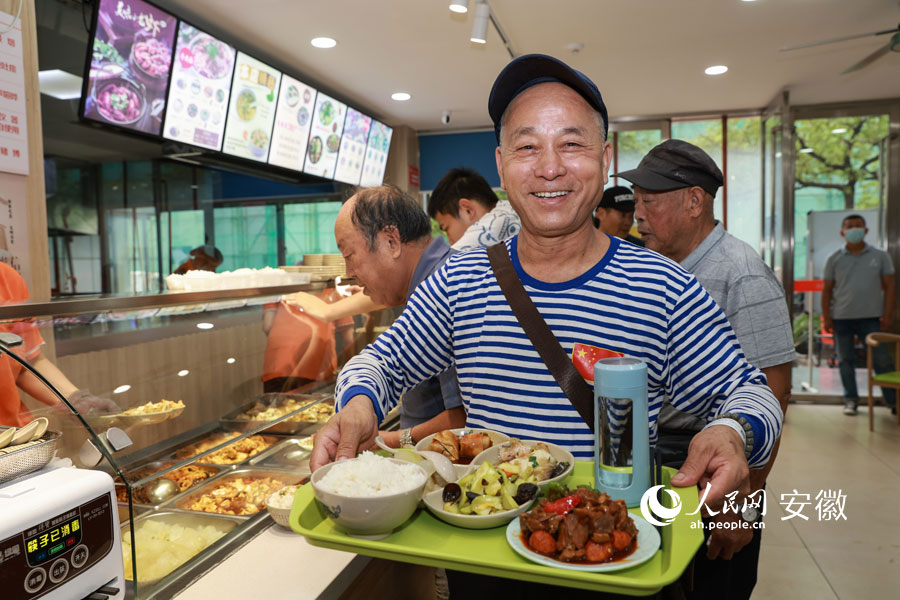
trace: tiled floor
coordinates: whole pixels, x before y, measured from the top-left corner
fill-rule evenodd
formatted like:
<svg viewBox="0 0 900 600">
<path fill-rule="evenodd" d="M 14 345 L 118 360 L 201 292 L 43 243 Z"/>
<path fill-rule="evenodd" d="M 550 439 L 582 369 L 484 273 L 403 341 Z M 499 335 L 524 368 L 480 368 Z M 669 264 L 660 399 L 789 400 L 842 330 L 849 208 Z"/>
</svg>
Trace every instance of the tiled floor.
<svg viewBox="0 0 900 600">
<path fill-rule="evenodd" d="M 769 501 L 763 536 L 758 582 L 752 600 L 817 600 L 821 599 L 862 600 L 897 598 L 900 594 L 900 512 L 896 507 L 895 496 L 900 489 L 900 426 L 885 407 L 876 407 L 874 433 L 869 432 L 866 412 L 862 409 L 856 417 L 843 416 L 840 405 L 799 403 L 790 406 L 777 462 L 768 479 Z M 821 491 L 839 491 L 846 498 L 844 508 L 845 520 L 832 521 L 820 520 L 816 506 L 816 495 Z M 810 494 L 810 503 L 800 511 L 808 520 L 795 517 L 782 520 L 786 515 L 783 494 Z"/>
</svg>

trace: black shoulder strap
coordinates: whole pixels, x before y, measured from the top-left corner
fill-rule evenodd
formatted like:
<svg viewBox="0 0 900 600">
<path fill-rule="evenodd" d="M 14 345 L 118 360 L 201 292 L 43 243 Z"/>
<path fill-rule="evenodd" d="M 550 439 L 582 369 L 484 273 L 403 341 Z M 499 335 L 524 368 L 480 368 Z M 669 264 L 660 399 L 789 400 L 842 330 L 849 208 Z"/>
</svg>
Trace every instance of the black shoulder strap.
<svg viewBox="0 0 900 600">
<path fill-rule="evenodd" d="M 487 251 L 494 274 L 507 300 L 517 319 L 554 378 L 590 429 L 594 431 L 594 402 L 592 390 L 579 373 L 530 298 L 516 273 L 509 256 L 505 241 L 488 247 Z"/>
</svg>

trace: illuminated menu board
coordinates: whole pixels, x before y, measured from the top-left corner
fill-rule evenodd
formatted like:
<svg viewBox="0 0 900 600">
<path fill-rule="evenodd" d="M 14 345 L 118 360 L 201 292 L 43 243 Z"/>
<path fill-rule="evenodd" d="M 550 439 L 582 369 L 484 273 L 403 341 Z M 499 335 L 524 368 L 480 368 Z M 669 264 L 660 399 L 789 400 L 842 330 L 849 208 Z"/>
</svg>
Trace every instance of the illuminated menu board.
<svg viewBox="0 0 900 600">
<path fill-rule="evenodd" d="M 235 55 L 234 48 L 182 21 L 179 28 L 163 133 L 163 137 L 215 150 L 221 150 Z"/>
<path fill-rule="evenodd" d="M 372 118 L 361 113 L 348 106 L 334 178 L 338 181 L 355 185 L 359 185 L 362 173 L 367 141 L 372 122 Z"/>
<path fill-rule="evenodd" d="M 273 68 L 241 52 L 238 51 L 232 84 L 223 146 L 222 150 L 227 154 L 263 162 L 267 160 L 276 110 L 276 99 L 278 95 L 281 73 Z"/>
<path fill-rule="evenodd" d="M 268 162 L 271 164 L 299 171 L 303 168 L 316 97 L 316 89 L 284 74 L 282 81 L 275 118 L 275 122 Z"/>
<path fill-rule="evenodd" d="M 305 161 L 304 172 L 309 174 L 327 178 L 333 178 L 339 150 L 346 109 L 346 105 L 320 92 L 317 96 Z"/>
<path fill-rule="evenodd" d="M 160 134 L 176 30 L 177 18 L 141 0 L 100 0 L 92 45 L 92 56 L 83 100 L 83 116 L 88 119 L 153 135 Z"/>
<path fill-rule="evenodd" d="M 377 121 L 373 121 L 369 135 L 360 186 L 368 187 L 382 185 L 392 133 L 392 128 Z"/>
</svg>

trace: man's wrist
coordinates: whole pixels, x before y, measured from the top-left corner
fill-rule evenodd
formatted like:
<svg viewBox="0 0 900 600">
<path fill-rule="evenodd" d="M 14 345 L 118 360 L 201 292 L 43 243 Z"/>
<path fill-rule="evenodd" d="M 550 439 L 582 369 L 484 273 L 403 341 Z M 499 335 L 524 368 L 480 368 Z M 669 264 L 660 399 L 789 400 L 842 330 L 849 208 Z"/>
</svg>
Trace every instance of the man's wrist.
<svg viewBox="0 0 900 600">
<path fill-rule="evenodd" d="M 400 447 L 414 447 L 415 443 L 412 436 L 412 428 L 405 428 L 400 431 Z"/>
<path fill-rule="evenodd" d="M 705 430 L 714 426 L 724 426 L 729 428 L 736 432 L 740 438 L 745 457 L 749 458 L 753 448 L 753 432 L 746 420 L 743 423 L 740 416 L 730 413 L 726 413 L 707 424 L 703 429 Z"/>
</svg>

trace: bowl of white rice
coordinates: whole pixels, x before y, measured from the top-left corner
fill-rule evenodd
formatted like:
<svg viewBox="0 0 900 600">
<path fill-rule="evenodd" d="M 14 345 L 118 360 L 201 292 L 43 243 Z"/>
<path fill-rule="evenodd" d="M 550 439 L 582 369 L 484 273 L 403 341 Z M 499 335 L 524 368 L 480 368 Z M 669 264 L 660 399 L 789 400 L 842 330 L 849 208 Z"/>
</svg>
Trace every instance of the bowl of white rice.
<svg viewBox="0 0 900 600">
<path fill-rule="evenodd" d="M 427 471 L 416 464 L 364 452 L 356 458 L 332 463 L 322 467 L 313 473 L 310 480 L 316 497 L 326 514 L 339 526 L 352 535 L 374 538 L 386 537 L 396 528 L 406 522 L 415 511 L 422 496 L 428 477 Z"/>
</svg>

